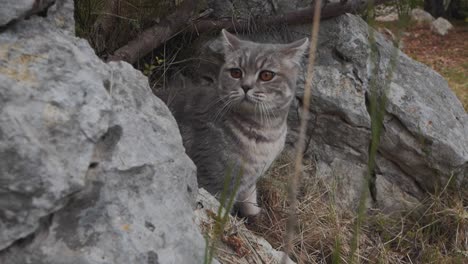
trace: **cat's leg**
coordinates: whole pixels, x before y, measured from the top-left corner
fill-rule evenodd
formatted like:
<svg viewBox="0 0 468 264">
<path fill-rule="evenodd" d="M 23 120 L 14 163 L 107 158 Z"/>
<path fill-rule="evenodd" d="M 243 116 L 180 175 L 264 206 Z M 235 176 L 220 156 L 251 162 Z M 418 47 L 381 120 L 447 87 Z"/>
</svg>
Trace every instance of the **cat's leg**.
<svg viewBox="0 0 468 264">
<path fill-rule="evenodd" d="M 244 217 L 254 216 L 260 213 L 261 209 L 257 204 L 257 194 L 256 185 L 254 184 L 253 186 L 245 191 L 238 194 L 237 199 L 237 203 L 239 210 L 240 215 Z"/>
</svg>

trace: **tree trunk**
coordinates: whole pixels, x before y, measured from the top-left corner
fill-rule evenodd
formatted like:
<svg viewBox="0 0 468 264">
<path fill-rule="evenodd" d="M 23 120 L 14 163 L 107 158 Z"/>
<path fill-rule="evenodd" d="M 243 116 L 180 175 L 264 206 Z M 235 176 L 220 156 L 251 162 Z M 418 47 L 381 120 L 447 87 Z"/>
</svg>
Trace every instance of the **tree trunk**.
<svg viewBox="0 0 468 264">
<path fill-rule="evenodd" d="M 424 9 L 436 18 L 440 17 L 451 18 L 464 19 L 463 15 L 460 11 L 461 7 L 462 8 L 461 4 L 461 0 L 425 0 L 424 3 Z"/>
</svg>

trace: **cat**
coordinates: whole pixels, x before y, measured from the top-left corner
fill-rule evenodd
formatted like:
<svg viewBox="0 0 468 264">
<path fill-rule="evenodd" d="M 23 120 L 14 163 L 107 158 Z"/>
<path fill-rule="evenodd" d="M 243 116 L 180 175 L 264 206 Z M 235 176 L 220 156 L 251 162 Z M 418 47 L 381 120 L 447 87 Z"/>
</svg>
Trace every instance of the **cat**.
<svg viewBox="0 0 468 264">
<path fill-rule="evenodd" d="M 221 35 L 224 51 L 224 63 L 219 70 L 218 78 L 212 85 L 200 84 L 196 85 L 185 80 L 178 84 L 178 94 L 173 96 L 169 105 L 179 125 L 186 152 L 196 165 L 198 184 L 214 195 L 222 194 L 226 181 L 228 188 L 227 197 L 234 197 L 238 211 L 242 217 L 256 216 L 260 211 L 257 201 L 256 181 L 270 166 L 283 149 L 287 130 L 286 120 L 291 103 L 295 95 L 295 88 L 301 59 L 308 46 L 308 37 L 288 44 L 274 44 L 258 43 L 240 39 L 223 29 Z M 228 175 L 232 175 L 230 182 L 227 183 Z"/>
</svg>

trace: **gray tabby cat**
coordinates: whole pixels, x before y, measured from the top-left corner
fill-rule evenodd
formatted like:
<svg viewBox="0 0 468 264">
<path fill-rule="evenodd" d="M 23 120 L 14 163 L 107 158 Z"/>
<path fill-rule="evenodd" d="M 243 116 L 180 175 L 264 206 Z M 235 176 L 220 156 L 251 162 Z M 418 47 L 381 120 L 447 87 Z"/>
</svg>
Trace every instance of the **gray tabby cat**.
<svg viewBox="0 0 468 264">
<path fill-rule="evenodd" d="M 290 104 L 294 97 L 300 59 L 308 46 L 307 38 L 288 44 L 264 44 L 241 40 L 222 29 L 225 58 L 225 62 L 219 72 L 219 78 L 214 85 L 201 85 L 197 86 L 185 83 L 183 90 L 174 99 L 170 106 L 179 124 L 187 153 L 196 164 L 199 187 L 204 187 L 214 195 L 222 193 L 228 171 L 232 170 L 233 178 L 229 184 L 229 192 L 232 193 L 236 181 L 233 177 L 241 177 L 237 193 L 233 194 L 241 216 L 252 216 L 259 213 L 260 209 L 257 204 L 256 181 L 269 167 L 284 147 L 287 130 L 286 121 Z"/>
</svg>

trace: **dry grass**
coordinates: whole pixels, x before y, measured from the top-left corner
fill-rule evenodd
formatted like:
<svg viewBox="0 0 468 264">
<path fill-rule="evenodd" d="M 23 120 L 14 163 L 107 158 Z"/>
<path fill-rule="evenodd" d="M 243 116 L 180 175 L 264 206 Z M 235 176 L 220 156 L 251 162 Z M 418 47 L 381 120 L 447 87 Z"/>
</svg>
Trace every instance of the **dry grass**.
<svg viewBox="0 0 468 264">
<path fill-rule="evenodd" d="M 455 191 L 446 188 L 438 195 L 431 196 L 418 207 L 411 211 L 392 215 L 386 215 L 376 210 L 368 210 L 359 238 L 358 263 L 468 263 L 468 195 L 467 190 Z M 297 211 L 297 235 L 294 239 L 291 257 L 299 263 L 349 263 L 351 246 L 356 217 L 354 213 L 344 208 L 339 208 L 332 202 L 333 192 L 332 183 L 327 183 L 315 176 L 315 169 L 312 163 L 304 167 L 303 176 L 300 183 Z M 293 164 L 288 158 L 282 157 L 270 171 L 268 176 L 259 182 L 260 197 L 259 202 L 265 210 L 256 222 L 248 226 L 259 235 L 265 237 L 276 249 L 281 250 L 284 246 L 284 238 L 286 222 L 288 217 L 287 182 L 292 172 Z"/>
<path fill-rule="evenodd" d="M 306 75 L 306 80 L 304 88 L 304 93 L 302 99 L 302 114 L 300 118 L 299 134 L 296 144 L 296 151 L 294 171 L 288 181 L 289 184 L 288 195 L 289 206 L 288 219 L 286 226 L 285 238 L 284 240 L 286 244 L 284 248 L 285 255 L 289 255 L 292 250 L 293 244 L 294 242 L 295 230 L 298 220 L 296 214 L 297 206 L 298 184 L 299 177 L 304 166 L 303 161 L 306 142 L 306 134 L 311 98 L 312 83 L 315 61 L 315 57 L 317 49 L 319 27 L 320 23 L 321 10 L 322 0 L 315 0 L 314 13 L 309 45 L 309 50 L 308 63 Z M 286 257 L 282 262 L 287 263 Z"/>
</svg>

